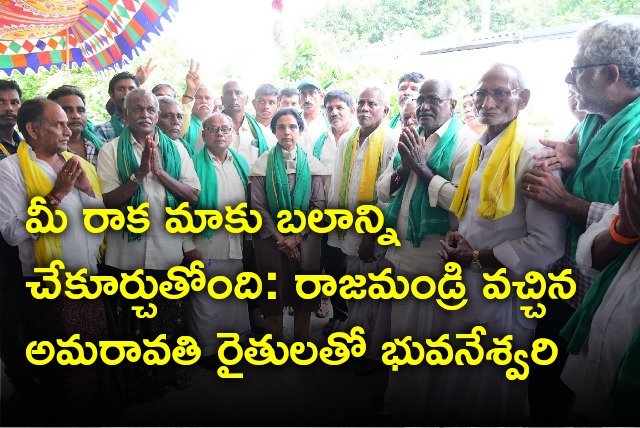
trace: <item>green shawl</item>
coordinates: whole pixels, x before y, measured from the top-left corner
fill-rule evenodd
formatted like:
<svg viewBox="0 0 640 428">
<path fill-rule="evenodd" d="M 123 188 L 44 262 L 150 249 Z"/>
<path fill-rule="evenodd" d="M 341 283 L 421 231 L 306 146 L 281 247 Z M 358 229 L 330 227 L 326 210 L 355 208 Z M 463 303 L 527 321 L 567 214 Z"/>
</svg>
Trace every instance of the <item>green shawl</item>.
<svg viewBox="0 0 640 428">
<path fill-rule="evenodd" d="M 592 114 L 587 115 L 583 121 L 579 139 L 579 150 L 575 169 L 569 176 L 565 185 L 566 189 L 575 196 L 589 201 L 600 202 L 613 205 L 618 199 L 621 182 L 623 161 L 630 157 L 631 148 L 636 145 L 640 136 L 640 97 L 623 109 L 611 119 L 598 131 L 601 121 L 601 116 Z M 579 236 L 586 230 L 582 226 L 571 222 L 570 229 L 572 244 L 572 256 L 575 260 L 575 253 Z"/>
<path fill-rule="evenodd" d="M 391 129 L 395 129 L 400 120 L 401 114 L 401 112 L 400 112 L 395 115 L 395 116 L 391 121 L 389 124 L 389 126 Z"/>
<path fill-rule="evenodd" d="M 410 201 L 407 235 L 406 239 L 411 242 L 415 248 L 419 248 L 425 235 L 430 234 L 444 235 L 450 228 L 448 211 L 438 206 L 432 207 L 429 202 L 428 189 L 419 179 Z M 450 170 L 451 160 L 457 146 L 457 134 L 463 125 L 455 114 L 450 120 L 449 126 L 434 148 L 426 165 L 438 175 L 450 180 Z M 390 227 L 395 227 L 408 180 L 404 180 L 393 200 L 388 204 L 385 216 L 385 224 Z M 399 166 L 401 158 L 398 152 L 394 159 L 394 169 Z M 422 127 L 418 127 L 418 133 L 422 133 Z"/>
<path fill-rule="evenodd" d="M 126 126 L 119 138 L 117 150 L 117 163 L 120 180 L 123 184 L 138 170 L 139 166 L 131 141 L 131 135 L 129 126 Z M 162 159 L 162 166 L 165 171 L 176 180 L 179 180 L 181 173 L 181 159 L 175 143 L 156 127 Z M 143 202 L 142 194 L 143 192 L 143 185 L 139 185 L 132 197 L 127 205 L 137 209 Z M 165 188 L 167 202 L 167 206 L 175 209 L 178 205 L 176 198 L 169 190 Z M 141 239 L 141 234 L 136 234 L 128 231 L 128 242 Z"/>
<path fill-rule="evenodd" d="M 111 117 L 110 122 L 114 130 L 116 137 L 119 137 L 122 133 L 124 129 L 123 125 L 121 124 L 119 116 L 115 112 Z"/>
<path fill-rule="evenodd" d="M 216 171 L 209 154 L 208 147 L 204 146 L 193 155 L 194 168 L 201 182 L 201 190 L 196 208 L 202 210 L 218 210 L 218 183 Z M 248 176 L 250 169 L 248 164 L 245 159 L 234 150 L 229 148 L 232 158 L 233 163 L 243 184 L 245 190 L 246 200 L 248 200 Z M 201 233 L 210 241 L 215 231 L 207 226 Z M 196 227 L 200 227 L 200 217 L 196 217 L 195 222 Z"/>
<path fill-rule="evenodd" d="M 616 257 L 606 268 L 602 270 L 588 290 L 584 300 L 559 334 L 568 341 L 567 351 L 571 354 L 579 354 L 588 338 L 594 316 L 611 284 L 634 247 L 629 245 L 625 250 Z M 625 420 L 638 422 L 637 417 L 638 398 L 640 394 L 640 327 L 635 333 L 626 351 L 619 364 L 613 379 L 607 403 L 614 413 Z"/>
<path fill-rule="evenodd" d="M 266 194 L 272 218 L 277 221 L 279 211 L 284 210 L 290 211 L 299 210 L 306 214 L 308 209 L 308 205 L 311 189 L 311 174 L 306 153 L 298 146 L 296 146 L 296 180 L 293 192 L 290 191 L 287 173 L 282 153 L 281 145 L 277 145 L 269 151 L 266 172 Z M 294 224 L 298 227 L 300 220 L 295 216 Z"/>
<path fill-rule="evenodd" d="M 87 125 L 81 133 L 81 136 L 85 139 L 91 142 L 97 150 L 101 149 L 104 143 L 99 139 L 98 139 L 93 132 L 95 128 L 94 124 L 91 121 L 87 120 Z"/>
<path fill-rule="evenodd" d="M 187 151 L 190 157 L 193 157 L 194 153 L 194 147 L 191 146 L 184 138 L 180 137 L 178 140 L 183 146 Z"/>
<path fill-rule="evenodd" d="M 327 131 L 323 133 L 322 133 L 320 137 L 317 140 L 314 145 L 313 151 L 313 155 L 316 159 L 320 160 L 322 151 L 327 138 L 329 138 L 328 137 L 327 133 L 331 131 Z"/>
<path fill-rule="evenodd" d="M 268 151 L 269 149 L 266 139 L 262 130 L 260 126 L 254 117 L 245 112 L 244 115 L 247 120 L 252 134 L 257 142 L 257 146 L 259 150 L 259 156 Z"/>
<path fill-rule="evenodd" d="M 185 141 L 191 147 L 191 151 L 187 148 L 191 156 L 194 153 L 197 141 L 198 135 L 202 129 L 202 123 L 196 115 L 192 113 L 191 115 L 190 124 L 188 129 L 184 136 Z"/>
</svg>

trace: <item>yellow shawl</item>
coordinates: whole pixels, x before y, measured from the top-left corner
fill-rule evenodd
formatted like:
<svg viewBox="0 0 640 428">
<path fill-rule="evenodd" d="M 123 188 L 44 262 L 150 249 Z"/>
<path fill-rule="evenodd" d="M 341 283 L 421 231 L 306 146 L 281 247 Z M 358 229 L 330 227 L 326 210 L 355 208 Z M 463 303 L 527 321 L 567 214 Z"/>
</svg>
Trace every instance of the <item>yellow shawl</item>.
<svg viewBox="0 0 640 428">
<path fill-rule="evenodd" d="M 505 130 L 489 160 L 482 176 L 480 192 L 480 203 L 478 207 L 478 215 L 485 219 L 494 220 L 506 216 L 513 211 L 515 200 L 516 185 L 515 168 L 522 149 L 527 140 L 527 136 L 523 129 L 518 129 L 518 120 L 516 117 Z M 469 186 L 471 177 L 478 168 L 481 149 L 480 143 L 476 141 L 467 160 L 460 183 L 454 197 L 450 210 L 455 213 L 459 220 L 464 214 L 469 192 Z"/>
<path fill-rule="evenodd" d="M 376 181 L 380 173 L 382 155 L 384 147 L 385 135 L 385 127 L 382 123 L 369 137 L 369 144 L 365 156 L 360 179 L 358 194 L 358 204 L 368 204 L 377 201 L 375 187 Z M 353 167 L 356 156 L 356 152 L 359 142 L 360 127 L 358 127 L 345 146 L 342 168 L 339 185 L 339 208 L 348 208 L 348 191 Z"/>
<path fill-rule="evenodd" d="M 50 181 L 36 161 L 32 160 L 29 154 L 29 150 L 25 140 L 19 144 L 17 152 L 18 157 L 24 178 L 27 194 L 28 201 L 37 196 L 43 197 L 50 193 L 53 188 L 54 184 Z M 58 234 L 50 233 L 46 233 L 39 236 L 34 245 L 35 248 L 37 267 L 48 267 L 51 261 L 60 259 L 62 254 L 60 238 Z M 74 156 L 78 157 L 96 196 L 102 198 L 97 174 L 92 164 L 77 156 L 65 151 L 61 153 L 67 160 Z"/>
</svg>

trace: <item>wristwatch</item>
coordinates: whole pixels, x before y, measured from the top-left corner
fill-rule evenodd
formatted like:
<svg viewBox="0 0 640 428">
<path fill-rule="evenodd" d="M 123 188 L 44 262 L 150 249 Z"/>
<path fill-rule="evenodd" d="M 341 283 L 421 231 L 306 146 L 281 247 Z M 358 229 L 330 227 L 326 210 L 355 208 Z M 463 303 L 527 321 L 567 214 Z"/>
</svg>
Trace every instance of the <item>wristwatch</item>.
<svg viewBox="0 0 640 428">
<path fill-rule="evenodd" d="M 480 264 L 479 257 L 479 250 L 475 250 L 473 251 L 472 260 L 470 266 L 471 270 L 476 273 L 480 273 L 482 270 L 482 265 Z"/>
<path fill-rule="evenodd" d="M 141 181 L 136 177 L 135 173 L 131 175 L 129 179 L 135 183 L 139 185 L 142 185 L 142 181 Z"/>
</svg>

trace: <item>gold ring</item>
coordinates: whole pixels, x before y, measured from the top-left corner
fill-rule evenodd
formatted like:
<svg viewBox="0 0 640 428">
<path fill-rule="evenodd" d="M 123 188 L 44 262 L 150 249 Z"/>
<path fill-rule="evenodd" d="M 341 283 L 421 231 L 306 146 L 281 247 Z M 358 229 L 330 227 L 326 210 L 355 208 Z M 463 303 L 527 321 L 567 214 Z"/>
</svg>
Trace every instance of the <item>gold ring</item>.
<svg viewBox="0 0 640 428">
<path fill-rule="evenodd" d="M 526 188 L 526 190 L 530 192 L 531 190 L 531 184 L 528 184 Z"/>
</svg>

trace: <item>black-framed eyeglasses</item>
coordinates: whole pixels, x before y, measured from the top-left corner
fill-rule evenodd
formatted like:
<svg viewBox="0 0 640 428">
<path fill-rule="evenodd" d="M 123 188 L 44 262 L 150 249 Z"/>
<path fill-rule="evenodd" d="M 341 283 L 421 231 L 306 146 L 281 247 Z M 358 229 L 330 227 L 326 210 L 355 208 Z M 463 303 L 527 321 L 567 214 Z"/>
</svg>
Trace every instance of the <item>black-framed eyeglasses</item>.
<svg viewBox="0 0 640 428">
<path fill-rule="evenodd" d="M 601 67 L 610 65 L 610 63 L 603 63 L 599 64 L 592 64 L 577 66 L 570 67 L 570 75 L 571 73 L 573 79 L 575 79 L 579 71 L 588 68 L 597 67 Z"/>
<path fill-rule="evenodd" d="M 432 106 L 437 107 L 441 106 L 443 102 L 447 100 L 452 100 L 449 98 L 440 98 L 432 96 L 423 97 L 421 96 L 415 100 L 418 107 L 422 106 L 422 104 L 426 102 L 427 104 Z"/>
<path fill-rule="evenodd" d="M 231 128 L 225 126 L 221 127 L 215 126 L 207 126 L 203 128 L 208 132 L 212 134 L 216 134 L 219 130 L 222 134 L 228 134 L 231 132 Z"/>
<path fill-rule="evenodd" d="M 520 90 L 520 88 L 506 89 L 498 88 L 494 90 L 477 90 L 472 93 L 472 96 L 475 102 L 483 102 L 489 95 L 496 101 L 504 101 L 510 98 L 514 91 Z"/>
<path fill-rule="evenodd" d="M 320 92 L 316 89 L 312 89 L 308 90 L 301 90 L 300 93 L 300 98 L 313 97 L 315 96 Z"/>
</svg>

